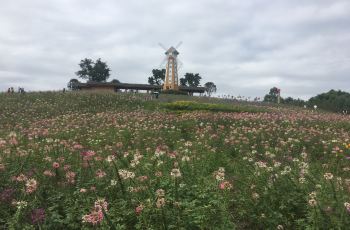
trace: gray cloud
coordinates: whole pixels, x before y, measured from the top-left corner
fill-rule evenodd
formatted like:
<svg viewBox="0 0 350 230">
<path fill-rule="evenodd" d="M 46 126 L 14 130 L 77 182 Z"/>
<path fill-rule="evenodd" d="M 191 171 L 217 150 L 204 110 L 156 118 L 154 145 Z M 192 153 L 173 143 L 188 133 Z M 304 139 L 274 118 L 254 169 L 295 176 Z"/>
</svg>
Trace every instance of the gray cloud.
<svg viewBox="0 0 350 230">
<path fill-rule="evenodd" d="M 0 90 L 5 90 L 10 86 L 22 86 L 29 90 L 55 90 L 63 88 L 78 69 L 78 62 L 85 57 L 94 59 L 101 57 L 113 69 L 111 78 L 116 78 L 123 82 L 145 83 L 153 68 L 158 68 L 163 58 L 163 51 L 156 43 L 161 42 L 167 46 L 174 45 L 180 41 L 184 42 L 180 49 L 180 59 L 184 64 L 180 71 L 181 76 L 186 72 L 199 72 L 203 78 L 203 82 L 213 81 L 217 84 L 220 94 L 255 96 L 264 96 L 272 86 L 280 87 L 284 96 L 307 98 L 333 88 L 349 91 L 350 55 L 350 32 L 348 28 L 350 24 L 350 2 L 346 0 L 309 0 L 301 2 L 283 0 L 270 3 L 262 0 L 240 1 L 210 0 L 196 1 L 175 1 L 159 0 L 139 1 L 135 0 L 123 1 L 107 0 L 101 1 L 63 0 L 41 1 L 14 0 L 2 3 L 0 14 Z"/>
</svg>

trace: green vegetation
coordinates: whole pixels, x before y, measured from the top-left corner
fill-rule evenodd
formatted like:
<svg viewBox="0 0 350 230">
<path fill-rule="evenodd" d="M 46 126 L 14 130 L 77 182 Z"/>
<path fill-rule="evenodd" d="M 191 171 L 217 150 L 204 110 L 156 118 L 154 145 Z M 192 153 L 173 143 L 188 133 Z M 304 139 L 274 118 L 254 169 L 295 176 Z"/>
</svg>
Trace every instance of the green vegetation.
<svg viewBox="0 0 350 230">
<path fill-rule="evenodd" d="M 177 101 L 173 102 L 164 104 L 164 107 L 170 110 L 194 111 L 198 110 L 199 111 L 203 111 L 224 112 L 252 112 L 250 113 L 259 112 L 266 112 L 267 110 L 262 108 L 258 108 L 250 106 L 237 105 L 223 104 L 205 103 L 201 103 L 193 101 Z"/>
<path fill-rule="evenodd" d="M 220 99 L 188 97 L 181 95 L 161 95 L 159 100 L 153 100 L 150 95 L 136 94 L 78 93 L 56 93 L 0 94 L 0 228 L 5 229 L 256 229 L 346 229 L 350 222 L 350 136 L 349 116 L 295 108 L 258 107 L 248 104 L 230 103 Z"/>
<path fill-rule="evenodd" d="M 95 62 L 90 59 L 86 58 L 79 63 L 80 69 L 80 70 L 76 72 L 76 75 L 80 78 L 95 82 L 106 82 L 110 75 L 110 70 L 107 65 L 106 62 L 102 62 L 100 58 L 95 61 Z"/>
<path fill-rule="evenodd" d="M 148 77 L 148 83 L 152 85 L 162 85 L 164 83 L 166 71 L 165 69 L 160 69 L 162 70 L 157 69 L 153 69 L 152 72 L 152 76 Z"/>
<path fill-rule="evenodd" d="M 202 78 L 199 74 L 200 73 L 193 74 L 195 73 L 185 73 L 184 77 L 179 79 L 180 81 L 180 85 L 183 86 L 198 87 Z"/>
<path fill-rule="evenodd" d="M 350 112 L 350 95 L 349 93 L 338 90 L 339 91 L 331 90 L 329 92 L 320 94 L 316 96 L 309 99 L 309 104 L 312 105 L 316 105 L 320 108 L 324 110 L 335 112 L 339 112 L 341 113 L 345 111 Z"/>
<path fill-rule="evenodd" d="M 320 109 L 327 111 L 335 112 L 340 113 L 348 113 L 350 110 L 350 94 L 346 92 L 338 90 L 339 91 L 331 90 L 329 92 L 320 94 L 316 96 L 311 98 L 307 101 L 300 99 L 295 99 L 291 97 L 283 98 L 281 96 L 281 103 L 283 104 L 303 107 L 304 106 L 309 106 L 311 109 L 315 105 Z M 264 102 L 268 102 L 277 103 L 278 92 L 278 88 L 272 87 L 269 92 L 264 98 Z"/>
</svg>

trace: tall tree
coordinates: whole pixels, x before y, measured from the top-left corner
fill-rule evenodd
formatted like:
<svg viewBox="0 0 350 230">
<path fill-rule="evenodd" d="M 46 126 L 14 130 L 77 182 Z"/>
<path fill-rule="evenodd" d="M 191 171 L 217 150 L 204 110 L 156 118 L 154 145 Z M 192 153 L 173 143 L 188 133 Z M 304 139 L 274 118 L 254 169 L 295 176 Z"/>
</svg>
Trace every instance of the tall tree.
<svg viewBox="0 0 350 230">
<path fill-rule="evenodd" d="M 86 58 L 80 61 L 79 65 L 81 69 L 75 73 L 78 76 L 83 79 L 85 79 L 89 80 L 91 77 L 91 75 L 93 67 L 94 62 L 90 59 Z"/>
<path fill-rule="evenodd" d="M 87 79 L 89 81 L 102 82 L 106 82 L 110 75 L 110 70 L 107 65 L 106 62 L 102 62 L 100 58 L 95 61 L 97 62 L 92 61 L 91 59 L 86 58 L 82 60 L 81 61 L 79 65 L 81 69 L 80 70 L 76 72 L 76 75 L 83 79 Z"/>
<path fill-rule="evenodd" d="M 166 71 L 165 69 L 153 69 L 152 72 L 152 76 L 148 78 L 148 83 L 152 85 L 162 85 L 165 79 L 165 75 Z"/>
<path fill-rule="evenodd" d="M 277 103 L 277 101 L 279 93 L 279 89 L 276 87 L 274 87 L 270 89 L 269 94 L 266 94 L 264 98 L 264 101 L 267 102 L 272 102 Z"/>
<path fill-rule="evenodd" d="M 107 65 L 106 62 L 102 62 L 100 58 L 98 59 L 97 59 L 94 65 L 92 72 L 92 81 L 101 82 L 106 82 L 110 75 L 110 70 Z"/>
<path fill-rule="evenodd" d="M 194 74 L 192 73 L 186 73 L 184 76 L 184 78 L 180 78 L 180 85 L 185 86 L 198 87 L 200 84 L 200 80 L 202 79 L 200 75 L 199 74 L 199 73 Z"/>
<path fill-rule="evenodd" d="M 216 85 L 212 82 L 208 82 L 204 84 L 205 88 L 205 90 L 208 94 L 210 98 L 211 94 L 217 91 L 217 89 Z"/>
</svg>

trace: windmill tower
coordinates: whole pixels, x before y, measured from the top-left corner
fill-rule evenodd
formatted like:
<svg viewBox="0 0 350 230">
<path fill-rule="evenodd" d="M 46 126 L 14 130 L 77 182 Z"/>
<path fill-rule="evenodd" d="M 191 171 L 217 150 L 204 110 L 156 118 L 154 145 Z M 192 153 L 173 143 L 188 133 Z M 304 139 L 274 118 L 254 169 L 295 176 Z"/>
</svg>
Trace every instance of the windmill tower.
<svg viewBox="0 0 350 230">
<path fill-rule="evenodd" d="M 165 53 L 166 57 L 163 61 L 167 61 L 166 68 L 165 78 L 163 86 L 163 90 L 178 90 L 178 61 L 177 57 L 180 53 L 176 50 L 182 43 L 181 41 L 175 48 L 172 46 L 168 49 L 166 49 L 160 42 L 159 45 L 166 51 Z"/>
</svg>

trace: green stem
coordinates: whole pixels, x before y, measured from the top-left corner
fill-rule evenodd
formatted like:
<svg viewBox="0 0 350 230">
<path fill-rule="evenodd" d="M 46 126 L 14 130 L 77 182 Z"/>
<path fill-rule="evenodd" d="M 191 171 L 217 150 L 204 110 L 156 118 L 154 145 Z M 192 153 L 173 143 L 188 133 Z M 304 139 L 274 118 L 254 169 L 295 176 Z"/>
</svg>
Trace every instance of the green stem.
<svg viewBox="0 0 350 230">
<path fill-rule="evenodd" d="M 121 177 L 120 176 L 118 171 L 119 171 L 117 166 L 113 160 L 112 163 L 113 164 L 115 168 L 118 181 L 120 185 L 123 196 L 125 197 L 126 193 L 124 185 Z"/>
<path fill-rule="evenodd" d="M 165 215 L 163 207 L 162 210 L 161 208 L 163 222 L 164 228 L 166 230 L 168 229 L 167 226 L 166 216 Z"/>
</svg>

